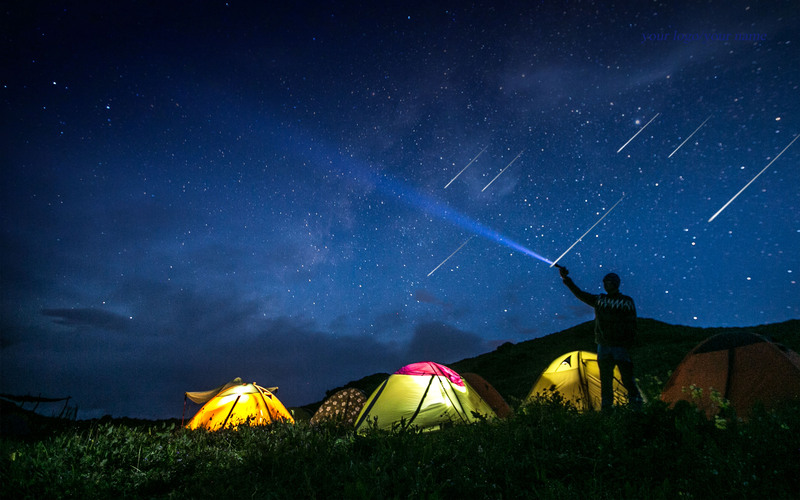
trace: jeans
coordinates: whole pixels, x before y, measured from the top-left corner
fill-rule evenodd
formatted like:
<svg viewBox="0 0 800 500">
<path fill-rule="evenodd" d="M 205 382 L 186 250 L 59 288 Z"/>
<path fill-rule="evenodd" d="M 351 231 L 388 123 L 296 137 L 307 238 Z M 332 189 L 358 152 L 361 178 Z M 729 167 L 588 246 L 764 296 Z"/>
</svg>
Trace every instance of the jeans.
<svg viewBox="0 0 800 500">
<path fill-rule="evenodd" d="M 627 348 L 598 344 L 597 349 L 597 359 L 600 373 L 601 389 L 601 406 L 603 410 L 613 407 L 613 389 L 614 369 L 615 365 L 619 368 L 621 376 L 621 381 L 628 393 L 628 402 L 636 408 L 641 407 L 642 399 L 634 378 L 634 374 L 633 363 L 628 352 Z"/>
</svg>

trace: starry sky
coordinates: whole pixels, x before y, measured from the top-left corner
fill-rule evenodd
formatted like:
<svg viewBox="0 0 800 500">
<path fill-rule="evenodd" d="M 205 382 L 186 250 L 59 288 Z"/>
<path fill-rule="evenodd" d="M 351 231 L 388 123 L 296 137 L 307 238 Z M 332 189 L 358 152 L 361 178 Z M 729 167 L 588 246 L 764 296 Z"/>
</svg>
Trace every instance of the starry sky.
<svg viewBox="0 0 800 500">
<path fill-rule="evenodd" d="M 184 392 L 210 389 L 237 377 L 280 388 L 277 395 L 288 407 L 312 403 L 345 382 L 419 361 L 453 362 L 592 320 L 594 312 L 571 295 L 550 264 L 576 243 L 559 261 L 584 290 L 600 294 L 605 273 L 618 272 L 641 317 L 699 327 L 757 325 L 800 317 L 800 169 L 800 141 L 785 149 L 800 131 L 800 10 L 796 1 L 615 2 L 263 1 L 43 1 L 11 1 L 2 6 L 0 253 L 1 393 L 71 397 L 81 419 L 107 415 L 146 418 L 180 417 Z M 712 216 L 756 176 L 752 183 L 711 222 Z"/>
</svg>

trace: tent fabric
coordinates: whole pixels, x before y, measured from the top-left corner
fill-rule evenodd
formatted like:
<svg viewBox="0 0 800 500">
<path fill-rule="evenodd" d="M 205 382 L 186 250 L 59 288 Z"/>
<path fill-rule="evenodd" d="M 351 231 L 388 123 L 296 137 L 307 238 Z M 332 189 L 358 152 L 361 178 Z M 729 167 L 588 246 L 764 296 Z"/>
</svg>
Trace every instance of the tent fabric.
<svg viewBox="0 0 800 500">
<path fill-rule="evenodd" d="M 523 403 L 529 403 L 539 398 L 546 397 L 556 392 L 581 411 L 601 409 L 601 389 L 599 367 L 596 354 L 588 351 L 573 351 L 557 357 L 541 374 L 537 379 Z M 624 404 L 627 400 L 627 391 L 622 383 L 619 368 L 615 366 L 613 381 L 614 404 Z"/>
<path fill-rule="evenodd" d="M 370 395 L 358 416 L 355 426 L 356 432 L 362 432 L 374 425 L 378 428 L 388 430 L 396 427 L 407 428 L 412 427 L 426 431 L 439 429 L 450 424 L 475 422 L 481 418 L 495 418 L 496 414 L 485 400 L 465 381 L 453 370 L 437 363 L 425 362 L 405 366 L 390 376 Z"/>
<path fill-rule="evenodd" d="M 421 362 L 407 365 L 401 368 L 396 372 L 397 374 L 412 375 L 434 375 L 447 377 L 452 383 L 460 386 L 464 385 L 462 378 L 458 373 L 448 367 L 432 362 Z"/>
<path fill-rule="evenodd" d="M 306 409 L 302 407 L 289 407 L 288 410 L 294 419 L 295 423 L 302 422 L 309 422 L 313 415 Z"/>
<path fill-rule="evenodd" d="M 800 354 L 777 345 L 761 335 L 746 333 L 724 333 L 713 336 L 700 343 L 686 355 L 665 385 L 660 396 L 662 400 L 673 405 L 679 401 L 687 401 L 695 404 L 710 418 L 719 413 L 719 400 L 715 401 L 714 393 L 728 401 L 739 417 L 747 418 L 755 405 L 760 403 L 767 409 L 773 408 L 783 401 L 800 398 Z"/>
<path fill-rule="evenodd" d="M 231 387 L 242 383 L 242 379 L 237 377 L 236 379 L 214 389 L 205 391 L 187 392 L 185 393 L 185 397 L 197 404 L 204 404 L 222 391 Z"/>
<path fill-rule="evenodd" d="M 491 384 L 478 374 L 468 372 L 463 374 L 463 379 L 475 390 L 476 390 L 483 400 L 487 402 L 494 411 L 498 418 L 505 419 L 513 413 L 510 407 L 496 389 Z"/>
<path fill-rule="evenodd" d="M 351 427 L 355 424 L 357 416 L 363 407 L 367 399 L 366 393 L 356 388 L 350 387 L 338 391 L 325 400 L 311 418 L 310 423 L 314 425 L 326 422 L 331 422 Z"/>
<path fill-rule="evenodd" d="M 242 379 L 238 377 L 233 380 L 217 388 L 206 391 L 186 392 L 185 397 L 197 404 L 204 404 L 221 392 L 235 385 L 242 384 Z M 271 387 L 266 390 L 273 393 L 277 391 L 279 387 Z"/>
<path fill-rule="evenodd" d="M 203 406 L 187 424 L 186 428 L 193 429 L 204 428 L 210 431 L 214 431 L 230 427 L 235 428 L 241 425 L 259 426 L 282 421 L 294 424 L 294 419 L 286 408 L 270 390 L 253 383 L 242 383 L 240 378 L 222 386 L 218 392 L 205 402 Z M 214 390 L 197 393 L 191 393 L 196 397 L 200 393 L 203 397 Z M 190 393 L 185 393 L 188 399 Z"/>
</svg>

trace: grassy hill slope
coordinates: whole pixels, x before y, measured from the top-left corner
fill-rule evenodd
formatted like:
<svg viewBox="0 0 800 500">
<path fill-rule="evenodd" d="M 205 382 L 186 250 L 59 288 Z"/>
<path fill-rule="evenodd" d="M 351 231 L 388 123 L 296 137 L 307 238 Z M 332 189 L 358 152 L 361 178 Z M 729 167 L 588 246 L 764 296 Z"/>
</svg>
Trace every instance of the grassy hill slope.
<svg viewBox="0 0 800 500">
<path fill-rule="evenodd" d="M 461 373 L 472 372 L 483 376 L 513 406 L 525 397 L 542 371 L 560 354 L 576 350 L 596 351 L 593 320 L 556 333 L 515 344 L 507 343 L 500 346 L 494 351 L 446 365 Z M 653 398 L 674 369 L 688 352 L 703 340 L 719 333 L 750 332 L 762 335 L 793 350 L 800 352 L 800 320 L 790 320 L 785 322 L 748 327 L 726 327 L 702 328 L 669 324 L 654 319 L 638 318 L 638 341 L 631 353 L 635 364 L 636 376 L 645 393 Z M 328 391 L 329 395 L 345 387 L 357 387 L 369 395 L 388 375 L 384 373 L 373 374 Z M 306 407 L 313 411 L 322 402 Z"/>
</svg>

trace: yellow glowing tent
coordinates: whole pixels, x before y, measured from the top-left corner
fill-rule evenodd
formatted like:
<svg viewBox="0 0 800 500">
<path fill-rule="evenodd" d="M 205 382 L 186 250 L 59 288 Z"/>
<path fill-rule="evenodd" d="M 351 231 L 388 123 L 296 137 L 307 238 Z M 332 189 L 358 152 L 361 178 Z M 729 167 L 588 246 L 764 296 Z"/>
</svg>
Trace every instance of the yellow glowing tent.
<svg viewBox="0 0 800 500">
<path fill-rule="evenodd" d="M 562 355 L 555 359 L 542 373 L 534 384 L 524 403 L 531 402 L 538 398 L 548 397 L 557 391 L 567 401 L 572 404 L 579 410 L 601 410 L 601 390 L 599 370 L 596 354 L 588 351 L 574 351 Z M 627 391 L 622 384 L 619 369 L 615 366 L 614 373 L 614 397 L 615 405 L 627 401 Z"/>
<path fill-rule="evenodd" d="M 214 431 L 228 427 L 236 428 L 240 425 L 258 426 L 282 421 L 295 423 L 289 412 L 273 393 L 277 388 L 266 389 L 253 383 L 243 383 L 239 377 L 221 387 L 207 391 L 185 393 L 186 398 L 203 406 L 188 423 L 186 427 L 190 429 L 204 428 L 210 431 Z"/>
<path fill-rule="evenodd" d="M 474 422 L 482 418 L 496 418 L 496 414 L 485 400 L 457 373 L 448 367 L 432 362 L 423 362 L 408 365 L 395 372 L 378 387 L 367 400 L 356 420 L 355 429 L 362 432 L 373 426 L 382 429 L 405 428 L 414 427 L 424 430 L 435 430 L 450 424 Z"/>
</svg>

